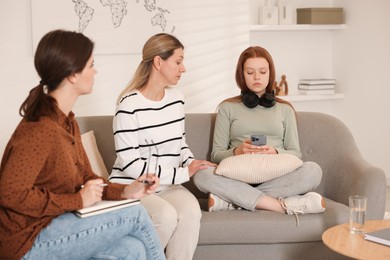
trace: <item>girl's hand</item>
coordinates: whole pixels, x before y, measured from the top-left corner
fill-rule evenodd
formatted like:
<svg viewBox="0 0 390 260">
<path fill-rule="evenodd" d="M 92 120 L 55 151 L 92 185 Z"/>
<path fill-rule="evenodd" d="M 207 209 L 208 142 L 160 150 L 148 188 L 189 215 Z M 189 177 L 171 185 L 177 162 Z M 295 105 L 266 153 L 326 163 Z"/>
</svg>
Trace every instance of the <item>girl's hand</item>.
<svg viewBox="0 0 390 260">
<path fill-rule="evenodd" d="M 246 139 L 240 146 L 235 149 L 234 150 L 234 155 L 247 154 L 276 154 L 278 153 L 275 148 L 271 147 L 272 146 L 266 145 L 260 146 L 252 145 L 250 139 Z"/>
<path fill-rule="evenodd" d="M 217 167 L 217 165 L 211 162 L 204 160 L 193 160 L 188 167 L 189 171 L 189 176 L 192 177 L 197 171 L 201 170 L 206 169 L 209 167 Z"/>
<path fill-rule="evenodd" d="M 160 181 L 160 180 L 156 175 L 152 174 L 148 174 L 148 176 L 144 175 L 140 177 L 135 181 L 129 185 L 128 186 L 127 184 L 122 193 L 122 197 L 127 199 L 128 198 L 139 199 L 146 196 L 147 195 L 155 192 L 155 190 L 159 187 Z"/>
<path fill-rule="evenodd" d="M 104 187 L 99 185 L 103 184 L 103 180 L 101 179 L 95 179 L 87 182 L 83 185 L 79 192 L 82 198 L 83 208 L 88 207 L 92 205 L 97 202 L 102 200 L 103 192 Z"/>
</svg>

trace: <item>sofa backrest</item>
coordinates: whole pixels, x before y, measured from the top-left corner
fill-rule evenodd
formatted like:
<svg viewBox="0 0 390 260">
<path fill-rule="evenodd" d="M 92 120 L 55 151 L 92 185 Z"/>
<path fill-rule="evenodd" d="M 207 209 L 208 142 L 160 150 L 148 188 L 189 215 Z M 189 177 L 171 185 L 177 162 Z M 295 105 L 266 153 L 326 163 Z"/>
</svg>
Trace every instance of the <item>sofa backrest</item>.
<svg viewBox="0 0 390 260">
<path fill-rule="evenodd" d="M 363 160 L 363 159 L 357 147 L 354 139 L 350 131 L 343 122 L 333 116 L 322 113 L 314 112 L 298 112 L 297 115 L 298 130 L 303 161 L 313 161 L 317 163 L 321 166 L 323 173 L 322 182 L 316 190 L 327 197 L 332 199 L 339 196 L 341 183 L 348 183 L 341 181 L 346 175 L 338 169 L 349 169 L 346 167 L 339 166 L 346 163 L 348 157 L 354 157 L 354 160 Z"/>
<path fill-rule="evenodd" d="M 313 161 L 318 163 L 323 169 L 323 178 L 321 184 L 318 188 L 318 191 L 325 195 L 332 197 L 332 193 L 337 193 L 337 189 L 330 188 L 338 186 L 338 172 L 335 170 L 338 164 L 343 163 L 343 157 L 353 155 L 357 160 L 362 159 L 354 140 L 348 128 L 339 120 L 332 116 L 321 113 L 313 112 L 297 112 L 298 129 L 301 149 L 304 161 Z M 203 159 L 210 160 L 210 156 L 216 115 L 215 113 L 196 113 L 194 114 L 186 114 L 186 140 L 196 159 Z M 87 116 L 77 118 L 81 133 L 93 130 L 97 140 L 98 147 L 108 171 L 110 173 L 116 157 L 112 129 L 112 124 L 113 116 Z M 191 190 L 198 198 L 205 198 L 206 195 L 199 192 L 194 186 L 192 182 L 188 182 L 185 186 Z M 328 189 L 325 191 L 325 185 Z"/>
<path fill-rule="evenodd" d="M 108 172 L 110 174 L 116 158 L 115 147 L 114 143 L 113 130 L 113 116 L 107 116 L 91 116 L 77 117 L 77 121 L 80 129 L 81 134 L 85 133 L 92 130 L 95 135 L 98 148 Z"/>
</svg>

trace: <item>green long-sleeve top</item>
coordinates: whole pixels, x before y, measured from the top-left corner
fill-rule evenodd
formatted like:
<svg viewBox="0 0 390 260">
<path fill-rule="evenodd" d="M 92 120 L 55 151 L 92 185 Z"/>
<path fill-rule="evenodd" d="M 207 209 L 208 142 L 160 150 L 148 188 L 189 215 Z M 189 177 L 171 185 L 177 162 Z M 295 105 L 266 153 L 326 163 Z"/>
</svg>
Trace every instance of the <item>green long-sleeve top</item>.
<svg viewBox="0 0 390 260">
<path fill-rule="evenodd" d="M 211 156 L 211 160 L 216 163 L 220 163 L 225 158 L 233 156 L 233 149 L 241 145 L 245 139 L 249 139 L 252 134 L 267 135 L 267 145 L 275 148 L 280 153 L 286 153 L 293 154 L 301 158 L 302 155 L 300 150 L 298 133 L 295 112 L 291 106 L 277 102 L 272 108 L 267 108 L 260 106 L 253 108 L 248 108 L 241 102 L 223 102 L 220 106 L 217 114 L 214 133 L 213 146 Z"/>
<path fill-rule="evenodd" d="M 50 223 L 52 219 L 66 212 L 82 208 L 82 199 L 79 191 L 82 185 L 89 180 L 99 178 L 93 172 L 81 142 L 80 132 L 72 111 L 68 117 L 57 108 L 58 119 L 54 120 L 45 116 L 41 117 L 38 122 L 27 122 L 24 118 L 17 127 L 5 149 L 0 169 L 0 259 L 19 259 L 30 250 L 39 232 Z M 103 199 L 120 200 L 124 185 L 110 183 L 104 190 Z"/>
</svg>

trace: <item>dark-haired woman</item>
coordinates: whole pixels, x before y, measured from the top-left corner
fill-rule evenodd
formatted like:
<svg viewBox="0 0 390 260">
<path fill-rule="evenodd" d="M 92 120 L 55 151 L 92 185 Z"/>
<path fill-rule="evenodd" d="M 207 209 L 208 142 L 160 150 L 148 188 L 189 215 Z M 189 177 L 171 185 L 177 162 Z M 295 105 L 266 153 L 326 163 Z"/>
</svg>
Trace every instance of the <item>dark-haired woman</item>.
<svg viewBox="0 0 390 260">
<path fill-rule="evenodd" d="M 95 175 L 92 170 L 81 142 L 80 132 L 72 108 L 78 97 L 91 92 L 96 71 L 94 67 L 93 52 L 94 43 L 82 34 L 68 31 L 57 30 L 48 33 L 41 39 L 35 54 L 35 67 L 41 79 L 40 83 L 32 90 L 20 108 L 20 112 L 23 118 L 17 127 L 5 149 L 0 170 L 0 259 L 7 259 L 165 259 L 164 255 L 157 235 L 145 209 L 140 205 L 114 211 L 82 219 L 75 216 L 71 211 L 87 207 L 103 199 L 118 200 L 129 198 L 141 198 L 153 192 L 158 186 L 158 179 L 150 176 L 150 181 L 155 181 L 154 185 L 144 185 L 145 177 L 130 185 L 112 184 Z"/>
<path fill-rule="evenodd" d="M 219 163 L 225 158 L 242 154 L 267 154 L 288 153 L 301 157 L 295 112 L 291 104 L 273 96 L 273 87 L 275 79 L 275 70 L 272 58 L 268 51 L 260 46 L 250 47 L 243 51 L 239 58 L 236 70 L 236 82 L 241 91 L 241 95 L 227 99 L 220 104 L 216 120 L 212 153 L 212 162 Z M 252 211 L 259 209 L 291 214 L 319 213 L 324 211 L 324 201 L 321 195 L 312 191 L 319 185 L 322 177 L 322 171 L 318 164 L 311 162 L 304 162 L 302 166 L 294 171 L 279 178 L 255 185 L 250 185 L 243 182 L 213 174 L 212 169 L 202 171 L 194 176 L 194 182 L 200 190 L 209 193 L 209 211 L 215 211 L 242 208 Z M 252 145 L 249 139 L 251 134 L 262 134 L 267 136 L 267 144 L 262 146 Z"/>
</svg>

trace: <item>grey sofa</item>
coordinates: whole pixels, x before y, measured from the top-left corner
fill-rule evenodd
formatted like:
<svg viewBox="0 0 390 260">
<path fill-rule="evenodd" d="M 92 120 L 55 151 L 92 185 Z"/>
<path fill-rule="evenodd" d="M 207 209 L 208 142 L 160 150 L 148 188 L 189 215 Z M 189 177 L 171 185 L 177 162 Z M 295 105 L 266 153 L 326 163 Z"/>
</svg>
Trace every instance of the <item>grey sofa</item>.
<svg viewBox="0 0 390 260">
<path fill-rule="evenodd" d="M 323 168 L 323 179 L 317 191 L 326 197 L 326 211 L 321 214 L 299 215 L 300 225 L 297 226 L 294 216 L 259 210 L 255 212 L 240 210 L 208 213 L 206 209 L 207 201 L 207 194 L 201 193 L 191 182 L 184 184 L 199 200 L 203 211 L 199 241 L 194 258 L 199 260 L 220 259 L 344 259 L 341 255 L 333 252 L 322 243 L 321 236 L 326 229 L 335 225 L 348 222 L 348 196 L 354 194 L 364 195 L 368 197 L 368 208 L 367 219 L 383 219 L 385 207 L 386 182 L 384 172 L 380 169 L 371 165 L 362 157 L 350 132 L 340 120 L 326 114 L 311 112 L 297 112 L 298 128 L 303 159 L 317 162 Z M 210 159 L 215 114 L 211 113 L 203 114 L 186 114 L 186 136 L 188 144 L 197 159 Z M 99 149 L 109 173 L 115 159 L 115 154 L 112 130 L 112 116 L 92 116 L 77 118 L 82 133 L 94 129 Z"/>
</svg>

